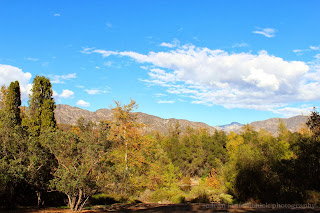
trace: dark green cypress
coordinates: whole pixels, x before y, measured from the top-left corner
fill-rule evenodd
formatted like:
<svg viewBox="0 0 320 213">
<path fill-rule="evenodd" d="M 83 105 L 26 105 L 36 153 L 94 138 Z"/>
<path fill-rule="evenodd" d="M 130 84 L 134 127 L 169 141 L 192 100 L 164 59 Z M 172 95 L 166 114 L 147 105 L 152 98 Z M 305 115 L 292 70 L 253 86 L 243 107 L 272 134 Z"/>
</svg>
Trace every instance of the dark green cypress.
<svg viewBox="0 0 320 213">
<path fill-rule="evenodd" d="M 52 86 L 50 80 L 43 76 L 37 76 L 34 78 L 32 90 L 32 95 L 30 95 L 29 103 L 30 117 L 30 124 L 31 132 L 36 136 L 40 134 L 42 130 L 49 129 L 53 130 L 56 129 L 56 122 L 54 114 L 55 107 L 56 107 L 54 99 L 52 98 L 53 94 Z"/>
<path fill-rule="evenodd" d="M 19 82 L 17 81 L 13 82 L 11 82 L 11 83 L 7 90 L 7 94 L 5 102 L 5 111 L 10 121 L 9 120 L 9 125 L 15 126 L 20 125 L 21 125 L 20 107 L 21 105 L 21 96 Z"/>
</svg>

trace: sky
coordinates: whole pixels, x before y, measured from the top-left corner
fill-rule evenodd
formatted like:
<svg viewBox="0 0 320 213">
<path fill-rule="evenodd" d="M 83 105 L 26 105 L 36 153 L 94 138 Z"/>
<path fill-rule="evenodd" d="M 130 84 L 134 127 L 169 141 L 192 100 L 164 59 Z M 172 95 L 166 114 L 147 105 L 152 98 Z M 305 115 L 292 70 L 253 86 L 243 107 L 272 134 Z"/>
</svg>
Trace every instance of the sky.
<svg viewBox="0 0 320 213">
<path fill-rule="evenodd" d="M 93 0 L 89 1 L 35 0 L 0 0 L 0 85 L 7 85 L 16 80 L 20 82 L 23 104 L 26 106 L 33 80 L 36 74 L 50 78 L 53 88 L 56 104 L 67 104 L 92 111 L 113 106 L 115 100 L 125 104 L 130 102 L 130 98 L 136 100 L 139 105 L 138 111 L 165 118 L 175 118 L 201 122 L 211 125 L 221 125 L 233 122 L 248 123 L 275 117 L 284 118 L 302 114 L 306 115 L 320 103 L 320 0 L 281 0 L 241 0 L 212 0 L 208 1 L 170 0 Z"/>
</svg>

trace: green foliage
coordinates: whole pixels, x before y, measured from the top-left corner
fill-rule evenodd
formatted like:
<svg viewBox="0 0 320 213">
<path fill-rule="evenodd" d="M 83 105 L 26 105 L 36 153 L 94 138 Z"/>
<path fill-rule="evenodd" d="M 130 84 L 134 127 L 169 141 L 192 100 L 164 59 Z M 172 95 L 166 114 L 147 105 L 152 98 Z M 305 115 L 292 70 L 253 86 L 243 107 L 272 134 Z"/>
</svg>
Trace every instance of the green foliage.
<svg viewBox="0 0 320 213">
<path fill-rule="evenodd" d="M 53 95 L 52 86 L 49 79 L 43 76 L 36 76 L 33 81 L 33 86 L 31 90 L 33 95 L 30 95 L 29 104 L 29 111 L 30 117 L 27 123 L 29 127 L 30 133 L 35 136 L 39 136 L 41 132 L 47 129 L 55 130 L 56 126 L 56 121 L 54 115 L 55 106 L 55 102 L 51 95 Z"/>
<path fill-rule="evenodd" d="M 9 120 L 7 121 L 9 125 L 10 125 L 13 127 L 21 124 L 20 110 L 21 102 L 21 98 L 19 82 L 17 81 L 13 82 L 11 82 L 11 83 L 7 90 L 7 93 L 5 101 L 5 109 L 6 115 L 7 115 Z"/>
<path fill-rule="evenodd" d="M 67 133 L 60 131 L 49 133 L 46 136 L 41 138 L 54 156 L 58 163 L 58 165 L 55 169 L 54 177 L 50 182 L 51 188 L 64 193 L 68 196 L 69 205 L 72 210 L 81 210 L 88 198 L 96 192 L 98 188 L 98 183 L 99 175 L 98 168 L 102 152 L 102 145 L 97 144 L 95 140 L 83 140 L 74 133 L 71 132 Z"/>
<path fill-rule="evenodd" d="M 36 76 L 30 97 L 28 114 L 20 111 L 21 106 L 19 82 L 12 82 L 8 88 L 2 87 L 0 93 L 0 204 L 12 208 L 18 205 L 31 204 L 43 205 L 49 190 L 55 190 L 65 194 L 70 208 L 75 211 L 81 210 L 91 195 L 90 204 L 104 204 L 133 201 L 139 196 L 145 202 L 183 203 L 187 201 L 196 202 L 213 202 L 230 204 L 237 200 L 241 202 L 249 201 L 274 203 L 278 202 L 303 203 L 312 203 L 319 204 L 320 180 L 320 114 L 314 110 L 307 123 L 309 134 L 290 133 L 282 120 L 279 124 L 277 138 L 264 130 L 256 131 L 249 125 L 245 125 L 241 133 L 237 134 L 232 132 L 228 135 L 219 130 L 210 135 L 206 129 L 193 129 L 189 127 L 183 130 L 178 122 L 169 128 L 167 136 L 162 134 L 146 135 L 142 130 L 143 125 L 137 123 L 135 114 L 131 112 L 138 107 L 134 100 L 125 106 L 115 101 L 116 106 L 112 108 L 113 114 L 113 121 L 102 121 L 97 125 L 80 117 L 76 126 L 61 125 L 57 130 L 54 115 L 55 103 L 52 97 L 52 90 L 50 80 L 44 77 Z"/>
<path fill-rule="evenodd" d="M 209 135 L 205 129 L 194 130 L 189 127 L 184 135 L 181 131 L 181 133 L 170 134 L 166 137 L 162 139 L 161 143 L 162 147 L 167 154 L 171 161 L 173 162 L 174 166 L 178 167 L 184 176 L 190 175 L 191 176 L 201 176 L 210 172 L 213 167 L 219 167 L 222 163 L 226 161 L 227 157 L 226 149 L 225 149 L 227 138 L 224 132 L 220 131 L 216 131 L 213 135 Z M 174 132 L 180 132 L 175 130 Z"/>
<path fill-rule="evenodd" d="M 123 200 L 117 201 L 113 196 L 112 198 L 109 194 L 99 193 L 100 194 L 96 194 L 91 197 L 89 201 L 91 205 L 106 205 L 116 203 L 121 201 Z"/>
<path fill-rule="evenodd" d="M 28 173 L 28 169 L 27 167 L 28 163 L 26 154 L 27 152 L 27 142 L 23 134 L 23 133 L 19 127 L 9 129 L 7 128 L 0 128 L 0 172 L 1 176 L 0 181 L 0 195 L 2 199 L 2 205 L 6 205 L 8 208 L 12 208 L 18 205 L 19 198 L 21 197 L 19 188 L 23 188 L 26 189 L 25 182 L 26 176 Z"/>
<path fill-rule="evenodd" d="M 311 116 L 309 116 L 308 121 L 306 123 L 307 125 L 313 133 L 317 136 L 319 136 L 320 134 L 320 116 L 319 112 L 316 111 L 315 108 L 314 109 L 311 113 Z"/>
<path fill-rule="evenodd" d="M 151 202 L 162 202 L 167 203 L 165 202 L 178 203 L 184 203 L 185 201 L 185 193 L 176 186 L 174 186 L 170 188 L 161 188 L 151 193 L 150 198 L 149 198 Z"/>
</svg>

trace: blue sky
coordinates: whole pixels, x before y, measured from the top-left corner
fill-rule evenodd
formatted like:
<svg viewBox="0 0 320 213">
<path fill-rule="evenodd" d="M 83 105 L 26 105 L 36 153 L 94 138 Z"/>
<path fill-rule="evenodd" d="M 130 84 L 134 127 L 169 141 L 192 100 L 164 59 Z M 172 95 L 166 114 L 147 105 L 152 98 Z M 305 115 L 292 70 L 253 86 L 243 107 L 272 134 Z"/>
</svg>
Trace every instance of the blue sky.
<svg viewBox="0 0 320 213">
<path fill-rule="evenodd" d="M 204 122 L 210 125 L 221 125 L 235 121 L 244 123 L 276 117 L 288 117 L 300 114 L 306 114 L 315 106 L 319 106 L 320 92 L 320 1 L 315 0 L 303 1 L 262 1 L 189 1 L 185 0 L 181 1 L 118 1 L 99 0 L 87 1 L 30 1 L 0 0 L 0 84 L 9 85 L 11 81 L 19 80 L 25 105 L 35 75 L 44 75 L 51 79 L 57 104 L 67 104 L 94 111 L 101 108 L 109 108 L 115 99 L 127 104 L 132 97 L 139 105 L 138 111 L 166 118 L 178 118 Z"/>
</svg>

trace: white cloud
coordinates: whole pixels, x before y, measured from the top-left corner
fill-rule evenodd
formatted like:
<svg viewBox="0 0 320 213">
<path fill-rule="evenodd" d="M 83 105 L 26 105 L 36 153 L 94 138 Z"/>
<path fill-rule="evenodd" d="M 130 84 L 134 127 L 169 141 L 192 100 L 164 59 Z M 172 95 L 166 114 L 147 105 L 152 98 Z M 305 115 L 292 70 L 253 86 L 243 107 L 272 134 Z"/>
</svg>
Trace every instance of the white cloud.
<svg viewBox="0 0 320 213">
<path fill-rule="evenodd" d="M 52 16 L 59 17 L 62 15 L 58 13 L 56 13 Z"/>
<path fill-rule="evenodd" d="M 80 100 L 75 104 L 82 107 L 90 107 L 90 103 L 83 100 Z"/>
<path fill-rule="evenodd" d="M 303 115 L 308 116 L 313 109 L 313 107 L 306 107 L 302 106 L 300 107 L 296 107 L 298 108 L 292 107 L 286 107 L 278 109 L 273 110 L 274 113 L 281 114 L 285 116 L 286 117 L 290 117 L 298 115 Z"/>
<path fill-rule="evenodd" d="M 163 47 L 173 48 L 179 46 L 180 42 L 178 41 L 180 40 L 174 39 L 172 43 L 169 43 L 163 42 L 159 45 Z"/>
<path fill-rule="evenodd" d="M 160 46 L 165 47 L 167 47 L 172 48 L 176 46 L 175 44 L 163 42 L 160 44 Z"/>
<path fill-rule="evenodd" d="M 33 62 L 38 61 L 40 60 L 37 58 L 36 58 L 29 57 L 25 58 L 25 60 L 31 61 L 35 61 Z"/>
<path fill-rule="evenodd" d="M 310 49 L 313 50 L 320 50 L 320 46 L 310 46 Z"/>
<path fill-rule="evenodd" d="M 165 88 L 166 92 L 182 97 L 187 97 L 192 99 L 192 103 L 210 105 L 221 105 L 227 108 L 242 108 L 264 110 L 285 114 L 283 109 L 293 103 L 318 101 L 320 98 L 320 82 L 315 80 L 320 79 L 320 63 L 315 61 L 311 64 L 300 61 L 287 61 L 282 58 L 271 55 L 265 51 L 261 51 L 257 54 L 247 53 L 229 53 L 225 51 L 217 49 L 201 48 L 190 45 L 184 45 L 173 50 L 160 52 L 150 52 L 147 54 L 142 54 L 130 51 L 118 52 L 92 49 L 85 53 L 99 53 L 105 57 L 105 52 L 122 57 L 126 56 L 135 60 L 136 62 L 141 63 L 148 72 L 149 78 L 140 80 L 151 85 L 159 85 Z"/>
<path fill-rule="evenodd" d="M 90 89 L 85 89 L 86 92 L 90 95 L 94 95 L 99 94 L 106 93 L 108 92 L 104 90 L 92 89 L 88 90 Z"/>
<path fill-rule="evenodd" d="M 152 68 L 148 74 L 152 79 L 156 79 L 166 82 L 174 82 L 175 80 L 175 75 L 170 73 L 168 73 L 165 71 L 161 69 L 155 68 L 153 68 L 153 70 Z"/>
<path fill-rule="evenodd" d="M 153 95 L 157 97 L 163 97 L 168 95 L 161 93 L 157 93 Z"/>
<path fill-rule="evenodd" d="M 76 73 L 70 73 L 72 74 L 60 75 L 49 75 L 48 77 L 50 78 L 51 82 L 51 83 L 60 84 L 65 84 L 65 81 L 63 80 L 70 80 L 76 78 Z"/>
<path fill-rule="evenodd" d="M 318 46 L 314 46 L 310 45 L 309 48 L 303 49 L 296 49 L 292 51 L 295 53 L 301 54 L 303 52 L 315 51 L 319 51 L 320 49 L 320 45 Z"/>
<path fill-rule="evenodd" d="M 172 104 L 176 101 L 170 100 L 158 100 L 157 103 L 162 104 Z"/>
<path fill-rule="evenodd" d="M 264 35 L 266 37 L 270 38 L 275 36 L 275 34 L 276 30 L 272 28 L 257 28 L 260 29 L 252 32 L 252 33 Z"/>
<path fill-rule="evenodd" d="M 63 90 L 61 95 L 59 96 L 62 98 L 72 98 L 74 94 L 74 92 L 70 90 L 66 89 L 64 90 Z"/>
<path fill-rule="evenodd" d="M 246 43 L 237 43 L 233 45 L 232 48 L 245 47 L 246 47 L 250 46 Z"/>
<path fill-rule="evenodd" d="M 52 97 L 55 99 L 58 99 L 59 97 L 58 93 L 54 90 L 53 91 Z"/>
<path fill-rule="evenodd" d="M 22 100 L 24 101 L 29 98 L 28 97 L 31 92 L 32 84 L 30 81 L 32 76 L 31 73 L 27 72 L 25 73 L 20 69 L 16 67 L 13 66 L 0 64 L 0 86 L 3 85 L 9 86 L 11 82 L 18 80 L 20 85 L 21 95 Z"/>
</svg>

